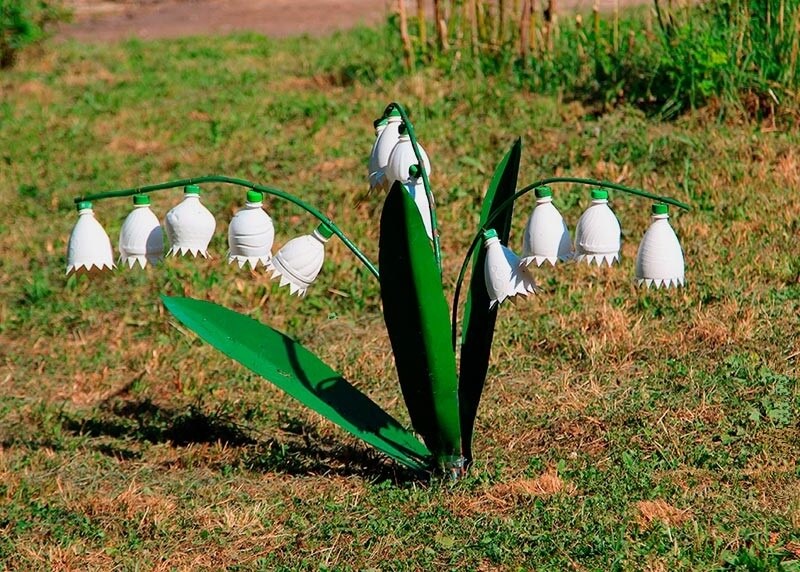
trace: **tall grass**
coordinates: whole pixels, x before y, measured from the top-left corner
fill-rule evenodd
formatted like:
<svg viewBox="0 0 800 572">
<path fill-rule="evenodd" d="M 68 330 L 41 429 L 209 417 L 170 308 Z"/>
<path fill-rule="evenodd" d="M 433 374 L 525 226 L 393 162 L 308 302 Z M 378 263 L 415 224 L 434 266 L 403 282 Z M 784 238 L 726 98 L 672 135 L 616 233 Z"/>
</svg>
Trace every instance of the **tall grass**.
<svg viewBox="0 0 800 572">
<path fill-rule="evenodd" d="M 434 66 L 449 74 L 463 72 L 484 76 L 501 76 L 536 91 L 561 94 L 610 106 L 624 101 L 664 117 L 672 117 L 688 109 L 719 101 L 723 109 L 735 107 L 757 115 L 773 115 L 781 105 L 793 110 L 798 102 L 800 29 L 800 0 L 726 0 L 696 3 L 656 0 L 651 5 L 602 14 L 596 1 L 590 14 L 564 13 L 559 16 L 555 0 L 435 0 L 433 8 L 433 24 L 418 16 L 424 12 L 424 0 L 417 1 L 417 18 L 406 18 L 404 0 L 398 0 L 404 32 L 401 38 L 405 48 L 407 67 Z"/>
</svg>

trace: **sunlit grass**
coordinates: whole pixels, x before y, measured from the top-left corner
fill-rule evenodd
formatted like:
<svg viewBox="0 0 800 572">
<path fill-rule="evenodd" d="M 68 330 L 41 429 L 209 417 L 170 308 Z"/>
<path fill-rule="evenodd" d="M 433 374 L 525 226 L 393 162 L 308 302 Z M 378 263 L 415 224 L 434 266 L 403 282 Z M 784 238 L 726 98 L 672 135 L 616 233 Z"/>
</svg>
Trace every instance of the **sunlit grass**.
<svg viewBox="0 0 800 572">
<path fill-rule="evenodd" d="M 758 124 L 715 124 L 700 111 L 672 124 L 655 123 L 627 107 L 597 118 L 580 106 L 510 88 L 499 81 L 441 76 L 431 69 L 405 78 L 388 54 L 394 40 L 380 32 L 358 31 L 331 39 L 273 42 L 252 36 L 99 46 L 54 45 L 0 77 L 0 348 L 0 556 L 9 568 L 298 569 L 338 568 L 582 569 L 792 569 L 800 554 L 798 387 L 800 284 L 800 156 L 797 131 L 762 130 Z M 366 162 L 373 135 L 371 120 L 393 99 L 407 105 L 433 165 L 448 294 L 472 235 L 489 175 L 516 136 L 523 136 L 522 182 L 558 173 L 618 180 L 691 202 L 694 210 L 671 219 L 686 251 L 688 288 L 676 291 L 638 291 L 631 285 L 636 247 L 649 221 L 647 202 L 613 196 L 624 237 L 622 266 L 601 272 L 572 264 L 537 272 L 544 294 L 501 309 L 489 380 L 477 421 L 476 466 L 468 480 L 456 486 L 418 481 L 187 333 L 164 312 L 157 294 L 184 294 L 212 300 L 262 320 L 298 338 L 403 422 L 407 422 L 381 315 L 378 285 L 338 242 L 331 241 L 322 275 L 301 301 L 266 278 L 224 265 L 227 223 L 243 200 L 243 191 L 209 184 L 203 198 L 218 220 L 212 260 L 174 260 L 147 272 L 120 272 L 97 281 L 64 277 L 66 242 L 75 217 L 71 197 L 85 193 L 213 172 L 244 177 L 298 194 L 331 215 L 374 260 L 381 195 L 355 205 L 366 184 Z M 269 203 L 279 243 L 313 228 L 314 222 L 286 204 Z M 588 202 L 584 192 L 560 186 L 554 197 L 572 228 Z M 97 203 L 96 213 L 115 242 L 129 203 L 121 200 Z M 162 217 L 181 195 L 175 190 L 153 196 L 154 210 Z M 532 202 L 521 203 L 515 219 L 515 249 Z"/>
</svg>

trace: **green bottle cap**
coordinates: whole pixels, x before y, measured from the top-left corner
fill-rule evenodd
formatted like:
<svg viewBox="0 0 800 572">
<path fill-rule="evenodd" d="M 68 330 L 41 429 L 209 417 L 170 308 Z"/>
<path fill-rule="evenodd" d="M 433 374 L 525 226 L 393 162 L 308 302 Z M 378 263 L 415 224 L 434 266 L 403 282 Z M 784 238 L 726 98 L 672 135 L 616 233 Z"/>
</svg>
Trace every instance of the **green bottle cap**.
<svg viewBox="0 0 800 572">
<path fill-rule="evenodd" d="M 657 203 L 652 205 L 652 215 L 663 215 L 668 214 L 669 210 L 668 205 L 661 203 Z"/>
<path fill-rule="evenodd" d="M 91 209 L 93 204 L 89 201 L 81 201 L 75 206 L 78 211 L 86 209 Z"/>
<path fill-rule="evenodd" d="M 388 124 L 388 120 L 386 117 L 382 117 L 375 120 L 374 119 L 373 125 L 375 129 L 376 129 L 381 126 L 386 126 L 384 125 Z"/>
<path fill-rule="evenodd" d="M 334 233 L 325 223 L 322 223 L 317 226 L 316 231 L 327 240 L 331 238 Z"/>
<path fill-rule="evenodd" d="M 484 241 L 488 240 L 492 238 L 496 238 L 498 237 L 497 233 L 495 229 L 488 229 L 483 232 Z"/>
<path fill-rule="evenodd" d="M 608 192 L 603 189 L 591 189 L 591 198 L 594 200 L 608 200 Z"/>
<path fill-rule="evenodd" d="M 246 195 L 246 199 L 248 203 L 259 203 L 262 201 L 263 197 L 262 193 L 257 191 L 252 190 L 248 190 Z"/>
<path fill-rule="evenodd" d="M 417 164 L 413 164 L 409 166 L 408 174 L 409 173 L 410 178 L 416 178 L 420 176 L 421 176 L 422 172 L 419 165 Z"/>
<path fill-rule="evenodd" d="M 200 193 L 200 187 L 196 185 L 188 185 L 184 187 L 184 194 L 188 194 L 199 195 Z"/>
<path fill-rule="evenodd" d="M 401 117 L 401 115 L 399 109 L 398 109 L 392 105 L 391 105 L 386 108 L 386 109 L 384 113 L 384 117 Z"/>
<path fill-rule="evenodd" d="M 405 135 L 408 131 L 407 125 L 404 122 L 399 125 L 398 130 L 399 135 Z"/>
<path fill-rule="evenodd" d="M 551 188 L 548 186 L 543 186 L 535 188 L 535 194 L 536 198 L 543 198 L 552 197 L 553 195 Z"/>
<path fill-rule="evenodd" d="M 133 197 L 133 202 L 134 206 L 149 205 L 151 204 L 150 198 L 146 195 L 142 194 L 138 194 Z"/>
</svg>

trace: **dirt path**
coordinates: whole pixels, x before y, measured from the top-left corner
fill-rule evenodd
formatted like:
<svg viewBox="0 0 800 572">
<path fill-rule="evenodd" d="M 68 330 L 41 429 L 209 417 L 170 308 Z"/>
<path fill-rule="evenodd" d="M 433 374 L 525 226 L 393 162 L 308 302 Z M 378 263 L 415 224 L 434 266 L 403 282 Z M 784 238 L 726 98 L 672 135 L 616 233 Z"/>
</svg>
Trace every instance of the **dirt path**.
<svg viewBox="0 0 800 572">
<path fill-rule="evenodd" d="M 172 38 L 193 35 L 223 34 L 241 31 L 253 31 L 272 37 L 283 37 L 303 34 L 323 35 L 360 24 L 375 25 L 386 18 L 394 2 L 389 0 L 105 0 L 71 0 L 66 3 L 74 10 L 74 22 L 60 29 L 59 36 L 90 42 L 105 42 L 134 37 L 145 39 Z M 590 9 L 594 0 L 563 0 L 558 3 L 561 9 Z M 612 10 L 617 0 L 600 0 L 601 8 Z M 641 3 L 648 0 L 618 0 L 621 5 Z"/>
</svg>

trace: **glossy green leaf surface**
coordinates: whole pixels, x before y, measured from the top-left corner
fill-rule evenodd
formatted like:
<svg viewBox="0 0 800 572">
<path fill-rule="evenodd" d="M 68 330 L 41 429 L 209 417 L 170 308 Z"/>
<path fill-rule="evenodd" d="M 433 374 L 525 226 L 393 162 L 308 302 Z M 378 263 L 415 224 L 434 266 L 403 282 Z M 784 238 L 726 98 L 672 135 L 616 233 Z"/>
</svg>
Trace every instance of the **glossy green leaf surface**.
<svg viewBox="0 0 800 572">
<path fill-rule="evenodd" d="M 303 346 L 282 333 L 251 318 L 210 302 L 186 298 L 161 296 L 165 306 L 179 321 L 221 352 L 268 380 L 311 409 L 408 467 L 419 470 L 426 469 L 430 464 L 430 453 L 420 441 L 368 397 L 357 389 Z"/>
<path fill-rule="evenodd" d="M 468 464 L 472 459 L 472 440 L 475 420 L 488 369 L 491 348 L 498 308 L 490 309 L 490 300 L 485 286 L 484 271 L 485 251 L 481 246 L 474 256 L 469 291 L 465 308 L 459 370 L 459 397 L 462 438 L 462 449 Z M 483 226 L 490 217 L 515 193 L 521 154 L 521 140 L 517 139 L 511 148 L 496 168 L 483 202 L 479 225 Z M 502 244 L 507 245 L 510 234 L 513 206 L 511 202 L 490 226 L 495 229 Z"/>
<path fill-rule="evenodd" d="M 381 292 L 385 321 L 393 350 L 401 388 L 415 430 L 420 433 L 441 466 L 461 458 L 461 443 L 455 355 L 450 342 L 449 313 L 433 251 L 418 210 L 411 196 L 398 182 L 390 191 L 384 204 L 381 219 L 379 261 Z"/>
</svg>

